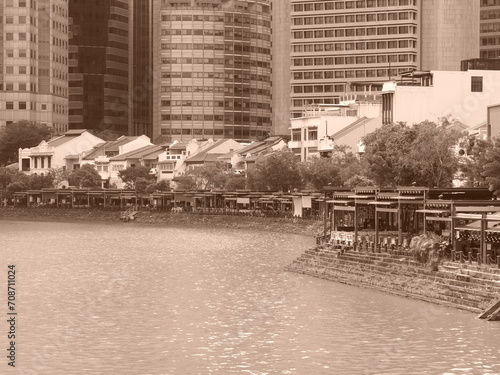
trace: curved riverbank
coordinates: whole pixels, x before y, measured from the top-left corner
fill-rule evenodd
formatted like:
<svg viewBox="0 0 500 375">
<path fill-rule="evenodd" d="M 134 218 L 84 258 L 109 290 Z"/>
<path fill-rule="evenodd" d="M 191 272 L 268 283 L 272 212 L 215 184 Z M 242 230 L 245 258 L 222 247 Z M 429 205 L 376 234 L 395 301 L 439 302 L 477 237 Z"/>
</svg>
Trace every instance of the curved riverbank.
<svg viewBox="0 0 500 375">
<path fill-rule="evenodd" d="M 500 297 L 500 270 L 495 268 L 487 268 L 466 264 L 447 262 L 441 264 L 438 271 L 433 271 L 411 257 L 402 256 L 385 253 L 380 253 L 349 251 L 344 252 L 336 250 L 327 245 L 321 245 L 305 251 L 300 257 L 287 267 L 288 271 L 295 272 L 359 287 L 374 289 L 387 293 L 424 301 L 468 311 L 475 313 L 479 313 L 492 302 Z"/>
<path fill-rule="evenodd" d="M 173 213 L 157 211 L 140 211 L 137 215 L 135 220 L 122 225 L 133 225 L 133 223 L 158 224 L 173 226 L 208 226 L 237 229 L 245 229 L 267 231 L 295 234 L 314 237 L 323 231 L 323 222 L 317 221 L 298 219 L 263 217 L 228 215 L 212 215 L 193 213 Z M 115 222 L 120 223 L 120 211 L 110 211 L 80 208 L 76 209 L 38 208 L 21 208 L 5 207 L 0 209 L 0 219 L 7 220 L 57 221 L 70 222 L 80 221 L 85 222 Z"/>
</svg>

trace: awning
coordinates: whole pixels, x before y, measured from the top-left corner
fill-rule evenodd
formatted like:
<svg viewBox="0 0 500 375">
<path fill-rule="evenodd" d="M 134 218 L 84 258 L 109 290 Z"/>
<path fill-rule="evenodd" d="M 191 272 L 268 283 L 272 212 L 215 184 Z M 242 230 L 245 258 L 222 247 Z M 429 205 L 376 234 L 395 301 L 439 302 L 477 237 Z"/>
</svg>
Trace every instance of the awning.
<svg viewBox="0 0 500 375">
<path fill-rule="evenodd" d="M 240 204 L 250 204 L 250 198 L 237 198 L 237 203 Z"/>
<path fill-rule="evenodd" d="M 451 213 L 451 211 L 450 210 L 446 210 L 430 209 L 421 209 L 415 211 L 419 213 L 432 214 L 438 214 Z"/>
<path fill-rule="evenodd" d="M 372 201 L 367 203 L 370 205 L 388 205 L 395 204 L 398 202 L 394 202 L 378 201 Z"/>
</svg>

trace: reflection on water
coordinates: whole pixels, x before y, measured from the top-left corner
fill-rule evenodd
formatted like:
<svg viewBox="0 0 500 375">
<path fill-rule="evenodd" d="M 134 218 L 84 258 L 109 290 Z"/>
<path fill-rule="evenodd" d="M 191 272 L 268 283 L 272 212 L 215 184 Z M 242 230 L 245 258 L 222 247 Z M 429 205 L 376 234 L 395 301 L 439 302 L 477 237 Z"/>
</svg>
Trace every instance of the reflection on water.
<svg viewBox="0 0 500 375">
<path fill-rule="evenodd" d="M 473 314 L 286 272 L 283 268 L 313 243 L 311 238 L 281 234 L 213 229 L 186 229 L 126 224 L 73 224 L 0 221 L 0 270 L 12 261 L 18 267 L 19 337 L 17 370 L 7 372 L 15 374 L 341 374 L 461 374 L 500 373 L 500 355 L 498 349 L 500 324 L 475 320 Z M 5 334 L 0 334 L 0 347 L 5 347 L 7 339 Z M 6 367 L 6 360 L 0 359 L 1 374 Z M 2 302 L 0 314 L 6 317 L 6 308 Z"/>
</svg>

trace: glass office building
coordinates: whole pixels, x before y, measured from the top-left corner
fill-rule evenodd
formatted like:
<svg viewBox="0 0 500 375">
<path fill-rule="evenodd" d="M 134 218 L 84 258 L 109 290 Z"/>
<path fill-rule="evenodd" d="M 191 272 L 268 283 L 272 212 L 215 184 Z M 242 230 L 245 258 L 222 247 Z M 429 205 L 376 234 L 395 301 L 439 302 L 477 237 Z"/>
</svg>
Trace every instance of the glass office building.
<svg viewBox="0 0 500 375">
<path fill-rule="evenodd" d="M 158 123 L 158 133 L 175 140 L 232 138 L 239 141 L 246 141 L 270 134 L 271 126 L 271 12 L 269 1 L 263 0 L 234 1 L 230 0 L 163 0 L 156 3 L 153 13 L 158 18 L 154 23 L 153 54 L 154 69 L 159 81 L 154 86 L 153 113 L 154 120 Z"/>
</svg>

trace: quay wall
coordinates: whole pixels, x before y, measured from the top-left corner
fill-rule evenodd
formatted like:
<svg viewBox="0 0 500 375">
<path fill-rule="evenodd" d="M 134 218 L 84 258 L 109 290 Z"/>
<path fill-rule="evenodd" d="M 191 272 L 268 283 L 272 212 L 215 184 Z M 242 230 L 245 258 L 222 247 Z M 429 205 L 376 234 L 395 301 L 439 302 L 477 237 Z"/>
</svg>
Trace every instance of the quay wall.
<svg viewBox="0 0 500 375">
<path fill-rule="evenodd" d="M 83 208 L 59 208 L 37 207 L 30 208 L 22 207 L 1 207 L 0 212 L 0 220 L 23 220 L 77 222 L 110 222 L 123 223 L 122 225 L 131 225 L 135 223 L 167 225 L 172 226 L 208 226 L 237 229 L 259 230 L 294 234 L 315 237 L 323 231 L 323 223 L 319 221 L 296 218 L 272 217 L 260 217 L 240 215 L 192 213 L 176 213 L 161 211 L 139 211 L 133 221 L 124 223 L 120 219 L 120 211 Z"/>
<path fill-rule="evenodd" d="M 324 244 L 307 250 L 296 260 L 285 269 L 289 271 L 365 288 L 370 288 L 396 295 L 425 301 L 477 313 L 481 312 L 494 300 L 500 298 L 500 269 L 492 267 L 452 262 L 442 262 L 437 271 L 433 271 L 412 257 L 384 253 L 360 252 L 351 250 L 345 251 L 335 250 L 331 244 Z"/>
</svg>

